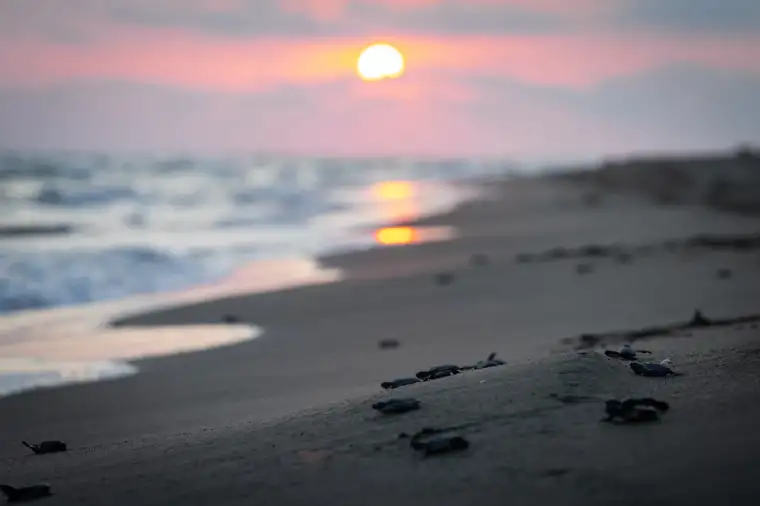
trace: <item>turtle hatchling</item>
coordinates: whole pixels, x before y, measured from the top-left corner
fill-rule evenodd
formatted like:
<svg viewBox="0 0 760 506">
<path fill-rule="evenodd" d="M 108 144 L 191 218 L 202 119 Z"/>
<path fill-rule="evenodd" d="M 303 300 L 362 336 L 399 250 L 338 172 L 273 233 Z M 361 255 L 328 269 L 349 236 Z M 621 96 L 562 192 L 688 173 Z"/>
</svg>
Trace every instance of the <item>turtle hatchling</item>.
<svg viewBox="0 0 760 506">
<path fill-rule="evenodd" d="M 0 484 L 0 491 L 2 491 L 6 497 L 8 502 L 25 502 L 51 496 L 52 493 L 50 485 L 46 484 L 40 484 L 23 487 L 15 487 L 5 484 Z"/>
<path fill-rule="evenodd" d="M 443 365 L 436 366 L 424 371 L 419 371 L 416 375 L 416 377 L 423 381 L 438 379 L 461 373 L 461 368 L 458 366 L 450 364 Z"/>
<path fill-rule="evenodd" d="M 669 410 L 669 403 L 651 398 L 633 398 L 620 401 L 615 399 L 606 401 L 605 406 L 605 411 L 607 416 L 603 421 L 621 423 L 633 423 L 655 421 L 659 420 L 659 414 Z"/>
<path fill-rule="evenodd" d="M 31 444 L 25 441 L 22 441 L 22 444 L 33 451 L 36 454 L 44 454 L 64 452 L 67 451 L 67 445 L 63 441 L 53 440 L 49 440 L 47 441 L 43 441 L 37 444 Z"/>
<path fill-rule="evenodd" d="M 676 372 L 666 365 L 659 363 L 649 363 L 631 362 L 630 367 L 636 375 L 650 377 L 662 377 L 680 375 L 681 373 Z"/>
<path fill-rule="evenodd" d="M 419 378 L 401 378 L 381 383 L 381 387 L 384 389 L 389 390 L 421 382 Z"/>
<path fill-rule="evenodd" d="M 413 449 L 422 453 L 426 456 L 446 453 L 464 450 L 469 447 L 469 441 L 462 436 L 446 434 L 447 430 L 443 429 L 424 428 L 411 437 L 410 445 Z"/>
<path fill-rule="evenodd" d="M 381 401 L 372 405 L 372 408 L 384 414 L 400 414 L 419 409 L 421 404 L 419 400 L 412 398 L 398 398 L 394 399 L 391 399 L 387 401 Z"/>
<path fill-rule="evenodd" d="M 629 344 L 625 344 L 617 351 L 609 350 L 605 350 L 604 354 L 609 357 L 618 359 L 631 361 L 637 359 L 637 353 L 650 354 L 651 352 L 644 350 L 634 350 Z"/>
</svg>

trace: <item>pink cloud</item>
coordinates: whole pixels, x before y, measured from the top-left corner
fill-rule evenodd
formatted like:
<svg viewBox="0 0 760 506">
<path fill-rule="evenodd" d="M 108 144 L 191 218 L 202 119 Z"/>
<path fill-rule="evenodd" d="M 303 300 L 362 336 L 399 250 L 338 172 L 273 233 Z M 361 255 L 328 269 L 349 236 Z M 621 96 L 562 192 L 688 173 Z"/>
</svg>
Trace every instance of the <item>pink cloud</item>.
<svg viewBox="0 0 760 506">
<path fill-rule="evenodd" d="M 319 19 L 335 19 L 345 13 L 350 6 L 362 4 L 382 7 L 395 12 L 406 12 L 443 5 L 458 5 L 465 6 L 478 5 L 484 8 L 491 7 L 513 7 L 527 11 L 569 16 L 573 17 L 586 14 L 605 12 L 614 8 L 624 0 L 466 0 L 457 1 L 453 0 L 280 0 L 281 6 L 290 12 L 298 12 L 307 14 Z"/>
</svg>

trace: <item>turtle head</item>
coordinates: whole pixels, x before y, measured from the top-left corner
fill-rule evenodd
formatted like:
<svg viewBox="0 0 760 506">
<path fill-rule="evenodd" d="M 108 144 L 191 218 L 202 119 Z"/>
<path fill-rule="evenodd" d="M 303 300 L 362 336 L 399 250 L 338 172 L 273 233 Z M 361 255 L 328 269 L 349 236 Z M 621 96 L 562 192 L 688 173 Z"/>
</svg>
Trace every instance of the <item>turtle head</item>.
<svg viewBox="0 0 760 506">
<path fill-rule="evenodd" d="M 6 484 L 0 484 L 0 491 L 1 491 L 9 497 L 13 495 L 17 490 L 16 488 Z"/>
<path fill-rule="evenodd" d="M 608 415 L 614 415 L 620 412 L 622 408 L 622 404 L 620 401 L 612 399 L 614 400 L 607 400 L 605 403 L 605 410 Z"/>
</svg>

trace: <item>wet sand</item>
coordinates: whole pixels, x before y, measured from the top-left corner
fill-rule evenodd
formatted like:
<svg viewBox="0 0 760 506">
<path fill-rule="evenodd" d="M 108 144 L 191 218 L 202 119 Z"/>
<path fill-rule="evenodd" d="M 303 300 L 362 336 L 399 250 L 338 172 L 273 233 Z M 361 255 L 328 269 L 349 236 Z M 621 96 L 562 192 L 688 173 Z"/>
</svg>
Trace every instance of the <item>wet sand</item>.
<svg viewBox="0 0 760 506">
<path fill-rule="evenodd" d="M 137 362 L 140 374 L 112 381 L 45 390 L 0 399 L 0 459 L 4 481 L 17 484 L 50 481 L 56 495 L 45 504 L 310 504 L 321 499 L 336 504 L 640 504 L 642 500 L 668 501 L 672 504 L 753 504 L 760 493 L 756 397 L 760 331 L 750 322 L 637 341 L 658 359 L 671 358 L 683 377 L 643 378 L 633 375 L 624 363 L 603 356 L 598 347 L 620 345 L 619 331 L 688 320 L 697 307 L 712 318 L 731 318 L 760 312 L 760 251 L 642 247 L 624 263 L 615 257 L 524 263 L 517 256 L 562 247 L 622 243 L 641 247 L 705 233 L 753 236 L 760 232 L 758 217 L 722 213 L 700 206 L 658 206 L 634 196 L 614 196 L 590 207 L 578 183 L 551 179 L 517 181 L 494 187 L 492 197 L 424 221 L 426 225 L 454 225 L 459 236 L 451 241 L 333 256 L 324 264 L 344 268 L 348 278 L 338 283 L 225 299 L 142 315 L 118 322 L 120 326 L 216 323 L 227 313 L 266 329 L 260 338 L 225 348 Z M 637 426 L 600 424 L 607 397 L 651 395 L 672 404 L 660 423 Z M 422 459 L 397 435 L 427 426 L 458 426 L 472 446 L 460 454 Z M 494 350 L 508 365 L 384 392 L 378 384 L 442 363 L 472 364 Z M 394 395 L 419 397 L 423 404 L 419 411 L 385 418 L 371 409 L 371 403 Z M 60 455 L 30 456 L 18 440 L 66 439 L 72 450 Z M 578 354 L 578 340 L 582 334 L 600 334 L 593 347 Z M 377 341 L 390 338 L 401 341 L 398 349 L 380 350 Z M 454 282 L 444 287 L 434 281 L 437 273 L 452 273 Z M 488 265 L 469 265 L 472 253 L 488 254 Z"/>
</svg>

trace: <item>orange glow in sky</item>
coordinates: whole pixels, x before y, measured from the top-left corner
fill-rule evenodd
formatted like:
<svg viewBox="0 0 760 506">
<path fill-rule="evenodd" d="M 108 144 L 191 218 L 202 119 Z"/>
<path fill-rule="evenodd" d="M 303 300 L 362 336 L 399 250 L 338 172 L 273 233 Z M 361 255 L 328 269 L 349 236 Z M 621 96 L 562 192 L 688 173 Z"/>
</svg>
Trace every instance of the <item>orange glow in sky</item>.
<svg viewBox="0 0 760 506">
<path fill-rule="evenodd" d="M 116 0 L 46 1 L 0 0 L 0 142 L 9 148 L 115 151 L 149 151 L 278 152 L 309 156 L 526 156 L 543 158 L 594 156 L 604 153 L 715 147 L 758 137 L 749 103 L 756 101 L 760 69 L 760 12 L 747 7 L 750 0 L 722 2 L 719 23 L 711 10 L 692 0 L 310 0 Z M 398 203 L 411 201 L 401 183 L 382 183 L 374 200 Z M 703 129 L 719 116 L 722 128 Z"/>
</svg>

